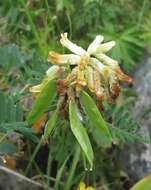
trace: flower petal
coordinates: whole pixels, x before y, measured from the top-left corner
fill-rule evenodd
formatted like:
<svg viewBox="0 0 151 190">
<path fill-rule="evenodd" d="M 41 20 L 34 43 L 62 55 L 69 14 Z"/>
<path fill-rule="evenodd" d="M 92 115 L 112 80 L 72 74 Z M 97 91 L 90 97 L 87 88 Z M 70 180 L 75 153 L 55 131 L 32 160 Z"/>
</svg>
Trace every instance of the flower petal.
<svg viewBox="0 0 151 190">
<path fill-rule="evenodd" d="M 117 61 L 102 53 L 97 53 L 99 54 L 95 54 L 95 57 L 99 59 L 102 63 L 109 66 L 116 67 L 118 66 L 118 62 Z"/>
<path fill-rule="evenodd" d="M 46 72 L 46 76 L 47 76 L 49 80 L 51 80 L 57 77 L 58 74 L 59 76 L 60 72 L 58 72 L 62 70 L 61 69 L 59 66 L 54 65 L 50 67 Z"/>
<path fill-rule="evenodd" d="M 103 76 L 106 76 L 108 73 L 109 68 L 105 65 L 101 63 L 98 59 L 94 58 L 90 58 L 90 65 L 94 68 L 98 70 Z"/>
<path fill-rule="evenodd" d="M 87 53 L 84 49 L 79 46 L 78 46 L 70 41 L 67 37 L 67 33 L 63 33 L 65 34 L 61 34 L 61 38 L 60 41 L 62 45 L 63 46 L 67 48 L 72 52 L 80 56 L 87 54 Z"/>
<path fill-rule="evenodd" d="M 85 190 L 86 186 L 84 182 L 80 182 L 78 189 L 79 190 Z"/>
<path fill-rule="evenodd" d="M 87 85 L 90 91 L 93 92 L 94 92 L 94 84 L 93 75 L 93 71 L 92 67 L 88 66 L 86 69 L 86 73 Z"/>
<path fill-rule="evenodd" d="M 46 71 L 46 75 L 45 77 L 39 85 L 34 86 L 29 89 L 30 92 L 35 93 L 39 93 L 47 83 L 48 82 L 51 80 L 55 79 L 56 78 L 60 75 L 62 69 L 58 66 L 54 66 L 56 65 L 52 66 Z"/>
<path fill-rule="evenodd" d="M 100 44 L 103 40 L 105 38 L 101 35 L 100 35 L 96 36 L 96 37 L 88 47 L 87 51 L 89 54 L 93 54 L 100 45 Z"/>
<path fill-rule="evenodd" d="M 40 84 L 38 85 L 36 85 L 30 88 L 29 91 L 33 93 L 39 93 L 41 91 L 42 85 Z"/>
<path fill-rule="evenodd" d="M 95 190 L 93 187 L 89 186 L 85 189 L 88 190 Z"/>
<path fill-rule="evenodd" d="M 80 56 L 73 54 L 62 54 L 64 55 L 51 51 L 50 51 L 48 55 L 48 61 L 52 62 L 54 64 L 58 64 L 63 65 L 65 64 L 76 65 L 78 64 L 80 60 Z"/>
<path fill-rule="evenodd" d="M 103 53 L 107 52 L 114 47 L 116 43 L 114 42 L 116 41 L 111 41 L 100 45 L 96 50 L 96 53 Z"/>
<path fill-rule="evenodd" d="M 47 83 L 49 81 L 45 78 L 39 85 L 36 85 L 30 88 L 29 91 L 33 93 L 39 93 Z"/>
</svg>

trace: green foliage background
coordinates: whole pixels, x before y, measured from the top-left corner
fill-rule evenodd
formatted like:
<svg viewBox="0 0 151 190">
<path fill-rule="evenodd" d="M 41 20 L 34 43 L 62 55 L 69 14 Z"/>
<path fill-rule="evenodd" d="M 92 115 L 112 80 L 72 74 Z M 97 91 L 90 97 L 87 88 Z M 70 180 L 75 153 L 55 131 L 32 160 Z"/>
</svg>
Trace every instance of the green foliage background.
<svg viewBox="0 0 151 190">
<path fill-rule="evenodd" d="M 67 190 L 76 187 L 80 180 L 84 179 L 87 183 L 106 190 L 111 189 L 125 189 L 124 182 L 121 182 L 121 169 L 114 164 L 114 160 L 118 159 L 118 155 L 123 144 L 130 141 L 145 141 L 145 139 L 137 135 L 139 128 L 138 122 L 133 119 L 129 110 L 132 110 L 136 98 L 135 94 L 125 90 L 123 94 L 114 106 L 104 105 L 105 109 L 103 115 L 110 124 L 112 134 L 121 146 L 112 149 L 107 151 L 95 146 L 99 141 L 91 142 L 95 153 L 95 166 L 92 172 L 86 171 L 87 165 L 85 158 L 80 152 L 72 133 L 68 130 L 69 126 L 68 122 L 57 121 L 57 126 L 52 135 L 49 145 L 42 145 L 41 134 L 35 134 L 25 121 L 25 117 L 31 108 L 32 98 L 28 91 L 29 85 L 33 85 L 38 83 L 42 79 L 43 75 L 50 65 L 46 62 L 48 53 L 51 49 L 63 53 L 64 51 L 59 44 L 60 32 L 68 32 L 71 39 L 85 48 L 97 34 L 101 34 L 105 36 L 105 40 L 115 40 L 117 44 L 111 53 L 110 56 L 118 60 L 122 68 L 128 73 L 132 73 L 144 56 L 145 48 L 151 46 L 151 26 L 150 11 L 151 5 L 149 0 L 79 0 L 75 1 L 71 0 L 58 0 L 54 1 L 44 0 L 6 0 L 0 2 L 0 100 L 0 155 L 4 156 L 8 154 L 12 155 L 18 159 L 22 159 L 21 150 L 26 156 L 24 158 L 25 166 L 21 168 L 25 175 L 32 177 L 36 175 L 40 176 L 39 181 L 46 186 L 52 186 L 56 189 L 63 189 Z M 15 133 L 19 135 L 19 139 L 23 139 L 26 145 L 19 147 L 17 143 L 10 140 L 10 135 Z M 90 128 L 87 118 L 85 118 L 85 123 L 90 133 L 90 139 L 93 134 L 98 138 Z M 43 160 L 39 159 L 40 156 L 46 156 Z M 54 100 L 51 110 L 56 105 Z M 40 149 L 45 150 L 42 154 Z"/>
</svg>

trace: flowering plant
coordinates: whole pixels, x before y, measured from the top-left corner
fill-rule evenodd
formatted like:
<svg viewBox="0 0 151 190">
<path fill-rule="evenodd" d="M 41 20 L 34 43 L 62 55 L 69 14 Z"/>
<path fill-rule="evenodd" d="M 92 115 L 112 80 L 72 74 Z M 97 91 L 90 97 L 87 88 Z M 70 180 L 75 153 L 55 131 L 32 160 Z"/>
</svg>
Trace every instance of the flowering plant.
<svg viewBox="0 0 151 190">
<path fill-rule="evenodd" d="M 111 58 L 104 53 L 108 52 L 115 44 L 114 40 L 106 43 L 102 43 L 104 38 L 100 35 L 96 36 L 93 42 L 88 46 L 87 50 L 85 50 L 70 41 L 67 37 L 67 33 L 63 33 L 60 40 L 63 47 L 67 48 L 74 54 L 61 54 L 51 51 L 49 52 L 48 61 L 54 64 L 47 70 L 46 75 L 40 84 L 30 88 L 30 91 L 36 95 L 36 101 L 35 101 L 32 109 L 27 118 L 28 124 L 34 124 L 46 112 L 50 112 L 49 108 L 53 101 L 57 98 L 57 104 L 55 110 L 51 114 L 51 118 L 47 121 L 44 132 L 44 140 L 48 139 L 56 124 L 58 118 L 69 120 L 72 131 L 87 159 L 91 167 L 93 166 L 93 150 L 88 135 L 86 127 L 83 126 L 83 120 L 84 116 L 81 111 L 81 108 L 94 128 L 100 136 L 101 145 L 105 148 L 111 146 L 113 139 L 107 124 L 104 120 L 100 112 L 99 107 L 96 103 L 100 104 L 104 101 L 110 103 L 119 96 L 120 90 L 119 82 L 123 81 L 131 83 L 132 79 L 121 71 L 117 61 Z"/>
</svg>

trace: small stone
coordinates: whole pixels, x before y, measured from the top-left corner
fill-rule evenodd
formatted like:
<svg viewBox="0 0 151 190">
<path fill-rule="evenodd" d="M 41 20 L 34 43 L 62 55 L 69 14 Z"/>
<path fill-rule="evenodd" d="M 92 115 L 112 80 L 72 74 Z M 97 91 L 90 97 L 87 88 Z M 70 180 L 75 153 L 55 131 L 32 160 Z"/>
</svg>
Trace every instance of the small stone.
<svg viewBox="0 0 151 190">
<path fill-rule="evenodd" d="M 140 135 L 149 138 L 147 139 L 151 139 L 151 54 L 149 55 L 148 55 L 144 61 L 136 71 L 134 75 L 134 89 L 136 90 L 138 97 L 136 101 L 135 106 L 133 109 L 134 111 L 133 116 L 134 114 L 134 118 L 136 118 L 140 125 Z M 137 180 L 143 177 L 148 174 L 151 170 L 151 151 L 150 144 L 141 143 L 135 142 L 137 143 L 129 143 L 122 152 L 121 155 L 121 160 L 123 167 L 126 172 L 132 179 Z"/>
</svg>

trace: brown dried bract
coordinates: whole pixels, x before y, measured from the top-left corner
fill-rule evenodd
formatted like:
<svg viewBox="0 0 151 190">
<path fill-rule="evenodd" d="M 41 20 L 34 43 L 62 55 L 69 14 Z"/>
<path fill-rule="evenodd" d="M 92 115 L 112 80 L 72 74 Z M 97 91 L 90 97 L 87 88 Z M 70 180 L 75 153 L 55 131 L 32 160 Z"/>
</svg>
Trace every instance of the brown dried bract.
<svg viewBox="0 0 151 190">
<path fill-rule="evenodd" d="M 111 75 L 109 81 L 109 86 L 110 94 L 111 98 L 115 99 L 116 98 L 119 96 L 120 92 L 120 87 L 118 78 L 114 75 Z"/>
<path fill-rule="evenodd" d="M 123 73 L 121 69 L 119 67 L 116 72 L 120 80 L 130 83 L 134 82 L 133 81 L 133 79 L 127 75 Z"/>
<path fill-rule="evenodd" d="M 105 98 L 104 95 L 104 89 L 101 85 L 101 81 L 100 74 L 97 70 L 94 70 L 93 73 L 94 87 L 94 92 L 96 95 L 98 99 L 103 100 Z"/>
<path fill-rule="evenodd" d="M 35 133 L 39 133 L 43 131 L 42 130 L 47 119 L 47 114 L 44 114 L 43 116 L 38 119 L 38 121 L 35 121 L 37 122 L 33 124 L 32 127 L 34 129 Z"/>
<path fill-rule="evenodd" d="M 67 93 L 68 85 L 63 81 L 65 80 L 58 80 L 57 83 L 57 94 L 60 96 L 62 96 L 66 94 Z"/>
</svg>

